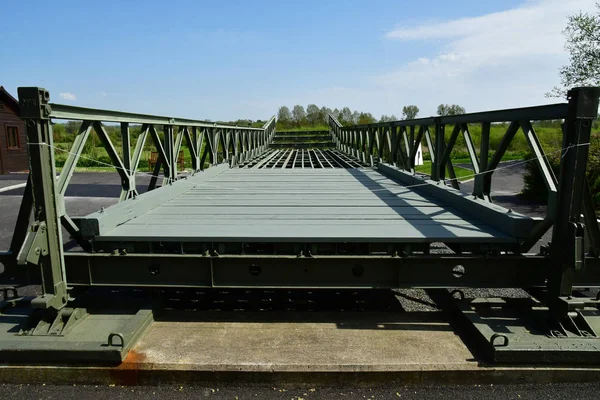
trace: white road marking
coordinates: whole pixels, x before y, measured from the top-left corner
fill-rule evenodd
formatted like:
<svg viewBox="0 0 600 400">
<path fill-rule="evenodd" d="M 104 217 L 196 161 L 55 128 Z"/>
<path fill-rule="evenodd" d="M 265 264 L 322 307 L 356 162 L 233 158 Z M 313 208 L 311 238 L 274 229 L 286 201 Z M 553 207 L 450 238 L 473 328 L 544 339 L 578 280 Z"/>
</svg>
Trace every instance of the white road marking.
<svg viewBox="0 0 600 400">
<path fill-rule="evenodd" d="M 3 192 L 12 190 L 21 188 L 26 186 L 26 182 L 23 183 L 6 187 L 2 188 L 0 188 L 0 193 Z"/>
</svg>

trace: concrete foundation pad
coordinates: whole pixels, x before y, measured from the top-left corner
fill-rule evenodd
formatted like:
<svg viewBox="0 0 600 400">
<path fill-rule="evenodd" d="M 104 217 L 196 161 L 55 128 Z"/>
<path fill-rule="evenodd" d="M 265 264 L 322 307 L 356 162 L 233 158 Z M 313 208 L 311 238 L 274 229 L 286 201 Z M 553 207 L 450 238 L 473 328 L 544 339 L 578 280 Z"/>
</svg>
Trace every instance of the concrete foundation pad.
<svg viewBox="0 0 600 400">
<path fill-rule="evenodd" d="M 155 322 L 144 337 L 134 349 L 135 361 L 142 368 L 153 368 L 158 365 L 174 369 L 218 370 L 225 371 L 274 372 L 303 371 L 336 372 L 387 371 L 425 369 L 429 370 L 448 369 L 471 369 L 477 366 L 471 354 L 439 313 L 400 314 L 378 313 L 295 314 L 292 319 L 286 314 L 218 314 L 203 322 L 180 322 L 176 319 Z"/>
<path fill-rule="evenodd" d="M 229 382 L 312 385 L 338 383 L 367 384 L 392 383 L 489 383 L 591 381 L 600 379 L 600 368 L 539 368 L 527 366 L 507 367 L 486 366 L 478 362 L 449 324 L 442 313 L 293 313 L 209 312 L 205 313 L 172 313 L 159 316 L 120 366 L 40 366 L 8 365 L 0 366 L 0 381 L 15 383 L 144 384 L 206 382 L 212 383 Z"/>
</svg>

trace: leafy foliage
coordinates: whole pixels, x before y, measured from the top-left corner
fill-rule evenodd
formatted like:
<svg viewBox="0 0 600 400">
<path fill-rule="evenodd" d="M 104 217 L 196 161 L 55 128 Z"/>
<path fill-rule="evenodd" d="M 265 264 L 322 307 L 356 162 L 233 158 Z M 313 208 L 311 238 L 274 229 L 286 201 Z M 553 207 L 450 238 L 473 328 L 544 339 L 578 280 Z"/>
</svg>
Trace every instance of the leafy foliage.
<svg viewBox="0 0 600 400">
<path fill-rule="evenodd" d="M 580 86 L 600 86 L 600 3 L 595 3 L 598 10 L 597 15 L 591 15 L 587 13 L 581 13 L 569 17 L 566 29 L 563 32 L 566 37 L 565 49 L 569 52 L 569 64 L 562 67 L 559 71 L 561 82 L 560 86 L 554 87 L 553 90 L 546 94 L 549 97 L 565 97 L 566 91 L 570 88 Z"/>
<path fill-rule="evenodd" d="M 303 106 L 299 105 L 295 105 L 293 108 L 292 113 L 292 120 L 297 124 L 301 124 L 302 122 L 306 117 L 306 113 Z"/>
<path fill-rule="evenodd" d="M 407 105 L 409 106 L 404 106 L 402 110 L 402 119 L 407 120 L 411 120 L 416 118 L 420 110 L 419 109 L 416 105 Z"/>
<path fill-rule="evenodd" d="M 396 121 L 399 119 L 393 114 L 389 116 L 383 114 L 379 120 L 379 122 L 389 122 Z"/>
<path fill-rule="evenodd" d="M 527 163 L 524 178 L 524 188 L 522 195 L 526 198 L 543 203 L 547 201 L 548 193 L 543 178 L 536 161 L 531 159 L 535 157 L 533 153 L 529 152 L 525 157 L 526 160 L 533 160 Z M 600 132 L 595 132 L 590 141 L 589 154 L 586 173 L 594 201 L 596 205 L 600 204 Z M 561 142 L 555 138 L 554 142 L 544 139 L 542 145 L 546 153 L 549 162 L 555 174 L 558 178 L 560 168 L 561 154 Z"/>
<path fill-rule="evenodd" d="M 292 120 L 292 116 L 290 111 L 288 107 L 287 106 L 283 106 L 279 108 L 277 116 L 278 121 L 280 121 L 283 123 L 288 123 Z"/>
<path fill-rule="evenodd" d="M 465 114 L 466 112 L 465 108 L 459 105 L 455 104 L 450 105 L 446 104 L 440 104 L 437 109 L 437 115 L 440 116 L 456 115 L 461 114 Z"/>
</svg>

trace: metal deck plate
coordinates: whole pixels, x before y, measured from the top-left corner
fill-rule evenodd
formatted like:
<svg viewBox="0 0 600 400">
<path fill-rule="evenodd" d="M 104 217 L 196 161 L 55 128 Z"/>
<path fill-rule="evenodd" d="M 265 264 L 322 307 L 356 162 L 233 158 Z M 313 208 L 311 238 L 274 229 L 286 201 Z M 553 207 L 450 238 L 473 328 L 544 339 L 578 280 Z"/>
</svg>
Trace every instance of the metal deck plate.
<svg viewBox="0 0 600 400">
<path fill-rule="evenodd" d="M 353 168 L 363 166 L 356 160 L 351 158 L 339 151 L 326 148 L 312 148 L 314 144 L 304 144 L 306 148 L 302 148 L 302 143 L 295 143 L 292 145 L 283 145 L 291 148 L 272 149 L 255 158 L 249 160 L 241 166 L 242 168 L 263 169 L 273 169 L 282 168 L 286 169 L 337 168 Z"/>
<path fill-rule="evenodd" d="M 280 169 L 264 170 L 230 169 L 203 180 L 192 178 L 177 184 L 186 186 L 178 195 L 94 238 L 97 241 L 121 241 L 268 242 L 407 242 L 516 243 L 516 239 L 502 233 L 482 221 L 466 215 L 443 203 L 399 184 L 369 168 L 357 169 Z"/>
</svg>

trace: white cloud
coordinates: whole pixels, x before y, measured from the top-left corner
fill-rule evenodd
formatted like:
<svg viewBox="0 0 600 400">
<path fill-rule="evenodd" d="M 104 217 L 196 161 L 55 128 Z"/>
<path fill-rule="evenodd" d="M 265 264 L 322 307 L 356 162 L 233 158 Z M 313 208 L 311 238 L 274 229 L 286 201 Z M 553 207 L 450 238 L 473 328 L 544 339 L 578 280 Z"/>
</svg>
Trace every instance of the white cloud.
<svg viewBox="0 0 600 400">
<path fill-rule="evenodd" d="M 397 41 L 399 53 L 407 41 L 422 43 L 430 50 L 434 48 L 434 56 L 418 58 L 392 68 L 386 73 L 369 77 L 366 85 L 362 89 L 362 98 L 357 106 L 376 113 L 397 113 L 404 104 L 417 104 L 421 109 L 421 116 L 433 114 L 438 103 L 460 103 L 470 111 L 525 106 L 559 101 L 545 98 L 544 94 L 559 82 L 558 69 L 568 61 L 562 32 L 566 25 L 568 16 L 580 12 L 595 12 L 595 0 L 536 0 L 527 2 L 516 8 L 479 16 L 434 23 L 428 22 L 392 30 L 383 36 L 388 40 Z"/>
<path fill-rule="evenodd" d="M 106 92 L 102 91 L 99 93 L 101 97 L 106 97 L 108 94 Z"/>
<path fill-rule="evenodd" d="M 72 93 L 68 92 L 63 92 L 59 93 L 59 94 L 62 99 L 63 99 L 71 101 L 75 101 L 76 99 L 76 95 Z"/>
<path fill-rule="evenodd" d="M 554 56 L 563 54 L 564 37 L 562 33 L 567 21 L 567 16 L 581 11 L 593 11 L 595 0 L 539 0 L 526 3 L 521 7 L 471 18 L 464 18 L 438 23 L 426 24 L 407 29 L 397 29 L 389 32 L 384 36 L 390 39 L 409 40 L 442 40 L 449 41 L 444 50 L 437 58 L 441 61 L 459 61 L 474 66 L 479 66 L 490 63 L 498 64 L 510 59 L 536 55 L 541 56 Z"/>
</svg>

